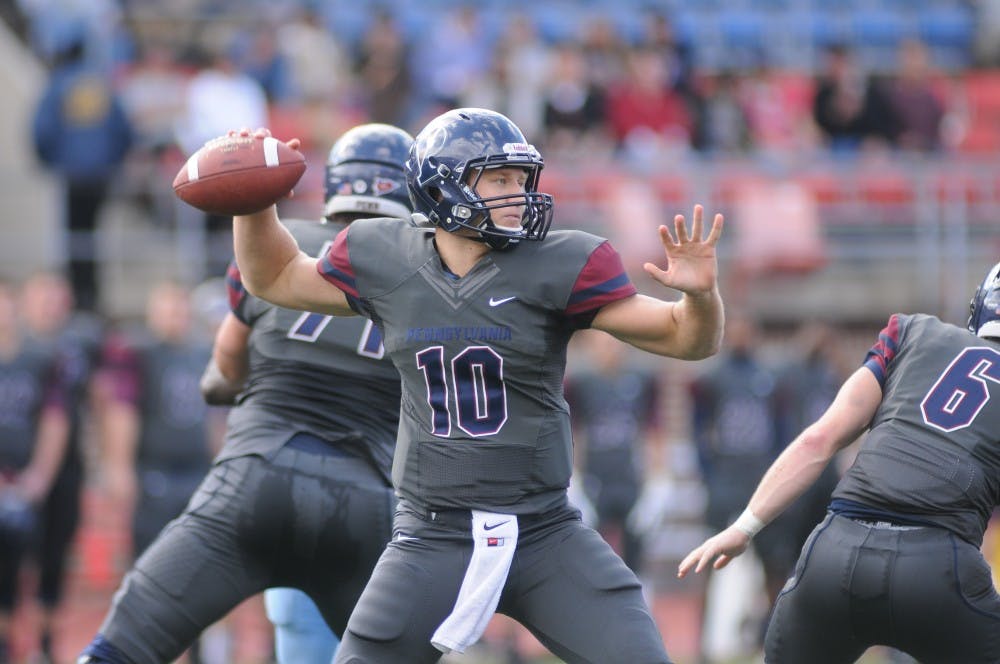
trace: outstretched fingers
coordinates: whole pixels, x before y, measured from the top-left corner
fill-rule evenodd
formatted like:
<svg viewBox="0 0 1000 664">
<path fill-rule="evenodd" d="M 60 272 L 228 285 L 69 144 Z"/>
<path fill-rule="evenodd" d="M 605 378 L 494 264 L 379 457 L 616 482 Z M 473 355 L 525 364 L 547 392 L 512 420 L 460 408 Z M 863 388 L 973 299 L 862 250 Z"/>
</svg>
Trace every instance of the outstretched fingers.
<svg viewBox="0 0 1000 664">
<path fill-rule="evenodd" d="M 723 229 L 724 219 L 720 212 L 715 215 L 707 236 L 703 239 L 704 227 L 704 207 L 697 203 L 693 208 L 691 228 L 689 232 L 684 214 L 676 214 L 673 220 L 674 232 L 672 236 L 662 225 L 660 229 L 661 238 L 665 245 L 676 246 L 691 242 L 701 242 L 714 246 L 720 238 Z"/>
<path fill-rule="evenodd" d="M 713 222 L 705 242 L 713 246 L 717 244 L 721 236 L 725 219 L 721 213 L 717 213 L 713 218 Z"/>
<path fill-rule="evenodd" d="M 699 241 L 702 239 L 703 225 L 704 209 L 702 205 L 696 204 L 693 209 L 692 220 L 692 225 L 690 238 L 695 241 Z"/>
<path fill-rule="evenodd" d="M 676 239 L 675 245 L 679 245 L 690 241 L 687 229 L 686 220 L 684 216 L 678 213 L 674 218 L 674 235 Z"/>
</svg>

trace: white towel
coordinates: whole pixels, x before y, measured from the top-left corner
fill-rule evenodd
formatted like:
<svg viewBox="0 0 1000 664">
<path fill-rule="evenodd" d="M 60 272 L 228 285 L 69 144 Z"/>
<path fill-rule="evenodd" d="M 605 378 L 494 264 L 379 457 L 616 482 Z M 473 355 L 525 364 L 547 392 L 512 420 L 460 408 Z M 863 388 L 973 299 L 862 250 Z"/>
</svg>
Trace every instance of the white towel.
<svg viewBox="0 0 1000 664">
<path fill-rule="evenodd" d="M 517 543 L 518 527 L 516 515 L 472 510 L 472 533 L 474 549 L 452 612 L 437 629 L 431 639 L 431 644 L 444 653 L 455 651 L 461 653 L 479 639 L 495 611 L 505 584 Z"/>
</svg>

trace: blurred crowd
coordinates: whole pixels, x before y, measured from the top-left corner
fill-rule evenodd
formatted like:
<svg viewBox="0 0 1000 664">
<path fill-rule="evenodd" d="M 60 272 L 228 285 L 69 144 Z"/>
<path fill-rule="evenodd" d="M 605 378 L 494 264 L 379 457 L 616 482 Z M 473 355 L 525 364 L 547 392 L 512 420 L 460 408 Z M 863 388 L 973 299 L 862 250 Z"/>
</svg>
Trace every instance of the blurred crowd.
<svg viewBox="0 0 1000 664">
<path fill-rule="evenodd" d="M 136 126 L 139 149 L 154 150 L 177 144 L 187 153 L 219 125 L 218 99 L 227 98 L 227 112 L 246 106 L 246 118 L 261 120 L 261 103 L 272 112 L 271 123 L 324 145 L 344 127 L 363 119 L 414 128 L 449 106 L 484 106 L 506 113 L 553 157 L 564 151 L 596 157 L 687 151 L 724 154 L 828 145 L 839 149 L 874 143 L 913 150 L 935 150 L 957 146 L 960 136 L 946 126 L 949 79 L 976 62 L 973 33 L 947 57 L 920 30 L 900 31 L 875 61 L 862 39 L 834 33 L 813 36 L 803 62 L 791 63 L 768 44 L 769 33 L 759 33 L 751 49 L 731 48 L 734 57 L 717 61 L 706 57 L 717 35 L 693 33 L 671 4 L 627 3 L 615 14 L 610 3 L 579 3 L 578 15 L 563 15 L 563 29 L 552 29 L 553 18 L 525 4 L 513 3 L 500 13 L 493 3 L 458 2 L 434 3 L 418 21 L 413 14 L 420 9 L 400 0 L 350 8 L 344 3 L 312 3 L 288 0 L 276 3 L 182 2 L 168 6 L 132 0 L 61 0 L 57 2 L 20 1 L 21 31 L 28 44 L 51 64 L 68 43 L 84 38 L 87 57 L 110 76 Z M 977 16 L 965 3 L 946 2 L 966 17 Z M 980 31 L 988 28 L 986 8 L 978 8 Z M 623 11 L 632 11 L 627 26 L 617 19 Z M 344 24 L 359 31 L 348 38 Z"/>
<path fill-rule="evenodd" d="M 401 0 L 369 5 L 306 2 L 244 3 L 195 1 L 166 4 L 121 0 L 22 1 L 5 4 L 4 15 L 30 49 L 48 66 L 51 80 L 34 119 L 35 148 L 41 161 L 65 180 L 71 271 L 81 306 L 96 307 L 93 235 L 97 216 L 109 192 L 130 197 L 153 223 L 205 228 L 205 241 L 189 242 L 193 255 L 204 253 L 205 277 L 221 273 L 228 250 L 228 220 L 201 215 L 176 203 L 169 185 L 180 163 L 206 141 L 233 128 L 267 126 L 281 139 L 299 137 L 311 163 L 321 163 L 332 140 L 357 122 L 383 122 L 413 130 L 444 109 L 459 106 L 486 106 L 512 118 L 552 164 L 625 164 L 637 172 L 652 173 L 683 160 L 740 158 L 800 160 L 819 155 L 887 154 L 930 155 L 984 149 L 997 131 L 977 132 L 962 89 L 963 75 L 978 62 L 989 64 L 988 49 L 979 48 L 972 30 L 948 50 L 924 30 L 899 31 L 875 56 L 855 32 L 811 34 L 801 62 L 789 62 L 765 32 L 721 61 L 710 54 L 719 50 L 718 35 L 693 31 L 683 3 L 639 4 L 580 3 L 579 11 L 558 15 L 526 3 L 435 2 L 426 7 Z M 706 2 L 701 17 L 726 22 L 722 7 L 771 5 L 774 18 L 806 0 Z M 959 18 L 979 15 L 980 31 L 989 30 L 988 3 L 972 7 L 956 0 L 920 0 L 927 12 L 949 6 Z M 322 188 L 314 168 L 296 193 L 305 203 Z M 70 102 L 74 111 L 55 121 L 57 109 Z"/>
</svg>

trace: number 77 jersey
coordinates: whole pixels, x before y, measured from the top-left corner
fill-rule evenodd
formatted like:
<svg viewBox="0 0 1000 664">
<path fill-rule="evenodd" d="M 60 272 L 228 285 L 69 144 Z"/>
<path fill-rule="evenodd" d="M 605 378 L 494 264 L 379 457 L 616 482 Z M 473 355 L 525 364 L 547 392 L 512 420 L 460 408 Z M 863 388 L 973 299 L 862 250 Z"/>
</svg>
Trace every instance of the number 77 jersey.
<svg viewBox="0 0 1000 664">
<path fill-rule="evenodd" d="M 893 315 L 867 356 L 866 365 L 882 383 L 883 399 L 855 461 L 834 492 L 834 497 L 869 505 L 895 514 L 912 515 L 926 523 L 950 530 L 965 540 L 980 545 L 989 516 L 1000 500 L 1000 345 L 924 314 Z M 869 482 L 868 477 L 882 477 L 878 483 Z"/>
<path fill-rule="evenodd" d="M 455 277 L 442 263 L 433 245 L 434 232 L 384 220 L 359 220 L 341 233 L 319 267 L 323 276 L 346 292 L 354 310 L 371 318 L 383 329 L 385 350 L 401 374 L 403 389 L 400 426 L 393 469 L 394 484 L 404 497 L 426 508 L 502 509 L 516 513 L 541 512 L 563 500 L 572 465 L 572 443 L 567 406 L 562 391 L 567 345 L 574 330 L 589 326 L 600 307 L 636 293 L 615 250 L 604 239 L 578 231 L 554 231 L 542 242 L 521 243 L 511 251 L 490 251 L 462 278 Z"/>
<path fill-rule="evenodd" d="M 230 411 L 226 443 L 219 459 L 252 453 L 268 455 L 284 444 L 294 432 L 307 432 L 336 446 L 347 445 L 367 454 L 388 478 L 397 429 L 400 397 L 400 378 L 391 362 L 384 355 L 380 330 L 369 320 L 357 317 L 336 317 L 281 308 L 246 293 L 237 267 L 232 265 L 226 278 L 233 315 L 251 328 L 248 345 L 249 377 L 238 407 Z M 284 221 L 304 252 L 317 256 L 323 254 L 342 225 L 292 219 Z"/>
</svg>

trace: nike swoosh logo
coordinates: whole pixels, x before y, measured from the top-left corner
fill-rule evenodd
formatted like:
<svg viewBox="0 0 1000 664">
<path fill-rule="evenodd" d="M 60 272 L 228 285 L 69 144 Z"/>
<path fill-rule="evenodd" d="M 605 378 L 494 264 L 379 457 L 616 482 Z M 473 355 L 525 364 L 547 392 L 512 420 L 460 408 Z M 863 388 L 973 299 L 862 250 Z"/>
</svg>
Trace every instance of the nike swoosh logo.
<svg viewBox="0 0 1000 664">
<path fill-rule="evenodd" d="M 488 304 L 492 307 L 495 307 L 511 301 L 515 300 L 517 296 L 509 296 L 511 297 L 499 298 L 500 299 L 491 297 Z"/>
<path fill-rule="evenodd" d="M 395 537 L 394 541 L 398 542 L 403 541 L 417 541 L 420 539 L 417 537 L 400 534 Z"/>
<path fill-rule="evenodd" d="M 509 520 L 505 520 L 494 524 L 484 524 L 483 529 L 489 531 L 499 527 L 509 522 Z"/>
</svg>

